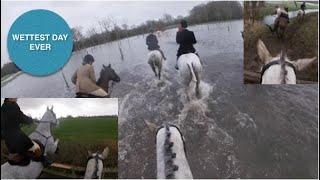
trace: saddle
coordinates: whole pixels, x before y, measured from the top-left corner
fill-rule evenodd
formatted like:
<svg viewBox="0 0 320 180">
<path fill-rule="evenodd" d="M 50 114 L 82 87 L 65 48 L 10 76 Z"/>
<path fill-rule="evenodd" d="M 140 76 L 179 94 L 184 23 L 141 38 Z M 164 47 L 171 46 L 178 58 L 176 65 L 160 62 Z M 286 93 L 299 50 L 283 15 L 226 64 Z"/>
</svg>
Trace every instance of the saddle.
<svg viewBox="0 0 320 180">
<path fill-rule="evenodd" d="M 35 152 L 28 151 L 24 153 L 20 154 L 17 153 L 13 154 L 9 154 L 8 157 L 8 162 L 10 165 L 25 166 L 29 165 L 32 159 L 32 161 L 40 162 L 41 161 L 44 154 L 45 147 L 44 146 L 40 141 L 36 140 L 32 140 L 33 142 L 33 143 L 37 144 L 40 148 L 41 149 L 36 149 Z"/>
<path fill-rule="evenodd" d="M 110 98 L 110 95 L 108 95 L 104 97 L 97 96 L 85 93 L 84 93 L 78 92 L 80 93 L 76 93 L 76 98 Z"/>
</svg>

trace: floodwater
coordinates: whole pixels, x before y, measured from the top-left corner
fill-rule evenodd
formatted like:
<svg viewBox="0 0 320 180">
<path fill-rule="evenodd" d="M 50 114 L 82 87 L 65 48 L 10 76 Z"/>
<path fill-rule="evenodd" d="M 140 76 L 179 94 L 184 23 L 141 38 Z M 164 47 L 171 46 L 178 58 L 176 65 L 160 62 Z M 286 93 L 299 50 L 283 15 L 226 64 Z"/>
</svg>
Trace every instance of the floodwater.
<svg viewBox="0 0 320 180">
<path fill-rule="evenodd" d="M 271 15 L 264 17 L 263 21 L 264 23 L 269 25 L 274 24 L 274 20 L 275 20 L 277 16 L 275 15 Z M 289 14 L 289 18 L 292 18 L 297 16 L 298 12 L 299 11 L 291 11 L 287 14 Z M 314 12 L 318 12 L 318 9 L 309 9 L 305 10 L 305 12 L 306 14 Z"/>
<path fill-rule="evenodd" d="M 243 85 L 243 41 L 240 33 L 243 29 L 243 20 L 233 21 L 200 25 L 189 27 L 194 31 L 198 41 L 196 48 L 204 65 L 203 79 L 201 86 L 202 99 L 197 99 L 193 96 L 189 102 L 186 98 L 184 88 L 179 83 L 178 73 L 174 68 L 177 46 L 175 42 L 176 29 L 168 30 L 159 35 L 159 43 L 168 58 L 164 66 L 163 79 L 157 81 L 147 62 L 147 50 L 145 46 L 145 39 L 143 35 L 121 40 L 120 45 L 124 54 L 124 60 L 121 60 L 117 42 L 109 43 L 91 48 L 75 53 L 63 70 L 70 88 L 64 83 L 61 72 L 45 78 L 38 78 L 23 74 L 5 86 L 1 88 L 2 97 L 73 97 L 74 86 L 69 82 L 73 72 L 81 63 L 81 59 L 86 52 L 92 53 L 96 59 L 95 65 L 97 76 L 103 64 L 110 63 L 119 74 L 122 82 L 113 85 L 111 97 L 120 97 L 119 124 L 119 178 L 156 178 L 156 163 L 155 138 L 156 128 L 164 123 L 171 123 L 179 127 L 185 138 L 186 144 L 187 156 L 194 178 L 318 178 L 318 167 L 317 163 L 318 155 L 318 122 L 317 85 L 283 85 L 279 86 Z"/>
</svg>

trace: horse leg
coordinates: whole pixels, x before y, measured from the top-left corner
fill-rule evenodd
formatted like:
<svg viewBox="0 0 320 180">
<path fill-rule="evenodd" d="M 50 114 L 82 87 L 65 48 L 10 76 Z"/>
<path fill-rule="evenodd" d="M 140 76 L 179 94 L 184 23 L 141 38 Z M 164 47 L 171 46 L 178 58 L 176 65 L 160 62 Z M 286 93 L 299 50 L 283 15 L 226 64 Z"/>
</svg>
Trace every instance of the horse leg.
<svg viewBox="0 0 320 180">
<path fill-rule="evenodd" d="M 200 82 L 200 78 L 201 80 L 199 72 L 194 69 L 194 73 L 196 77 L 197 83 L 196 81 L 195 93 L 196 91 L 196 96 L 199 100 L 201 98 L 200 87 L 199 88 Z"/>
<path fill-rule="evenodd" d="M 159 81 L 161 79 L 161 75 L 162 67 L 162 62 L 160 62 L 159 65 L 158 69 Z"/>
<path fill-rule="evenodd" d="M 148 64 L 150 65 L 150 68 L 151 66 L 153 73 L 154 71 L 155 76 L 157 76 L 156 69 L 155 70 L 155 66 L 152 62 Z"/>
</svg>

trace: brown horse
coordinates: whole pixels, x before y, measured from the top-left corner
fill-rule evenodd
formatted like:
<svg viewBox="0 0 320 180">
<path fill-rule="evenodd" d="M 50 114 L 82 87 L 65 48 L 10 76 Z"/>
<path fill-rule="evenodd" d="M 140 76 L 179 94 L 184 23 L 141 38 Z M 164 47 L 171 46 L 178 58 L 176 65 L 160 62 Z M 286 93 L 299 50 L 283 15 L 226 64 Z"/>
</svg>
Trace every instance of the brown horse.
<svg viewBox="0 0 320 180">
<path fill-rule="evenodd" d="M 287 19 L 283 17 L 279 17 L 278 22 L 279 20 L 278 25 L 278 29 L 277 27 L 276 31 L 278 38 L 282 39 L 284 37 L 285 31 L 288 25 L 288 21 Z"/>
<path fill-rule="evenodd" d="M 99 87 L 100 87 L 106 92 L 109 94 L 109 82 L 111 81 L 116 82 L 120 82 L 120 78 L 113 68 L 112 69 L 111 64 L 110 64 L 107 66 L 103 65 L 103 66 L 100 72 L 100 76 L 96 83 Z M 77 93 L 76 97 L 79 98 L 102 98 L 100 97 L 88 94 L 82 93 Z"/>
</svg>

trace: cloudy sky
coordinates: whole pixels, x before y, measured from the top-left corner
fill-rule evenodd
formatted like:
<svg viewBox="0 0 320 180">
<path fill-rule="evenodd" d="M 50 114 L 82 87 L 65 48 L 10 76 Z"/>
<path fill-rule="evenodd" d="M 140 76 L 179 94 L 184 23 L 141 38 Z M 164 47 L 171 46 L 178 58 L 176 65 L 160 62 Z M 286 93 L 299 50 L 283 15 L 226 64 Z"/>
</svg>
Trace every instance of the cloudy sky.
<svg viewBox="0 0 320 180">
<path fill-rule="evenodd" d="M 130 26 L 134 25 L 138 25 L 148 20 L 158 19 L 162 17 L 163 14 L 167 13 L 175 17 L 179 15 L 183 16 L 188 15 L 189 12 L 193 7 L 207 1 L 57 1 L 48 1 L 48 0 L 40 2 L 36 1 L 10 1 L 1 1 L 1 52 L 1 66 L 6 62 L 8 62 L 8 58 L 6 44 L 7 34 L 11 25 L 15 19 L 25 12 L 35 9 L 47 9 L 56 12 L 66 20 L 70 27 L 74 27 L 79 26 L 83 27 L 83 32 L 85 32 L 91 27 L 99 27 L 97 22 L 107 17 L 112 17 L 120 24 L 126 23 Z"/>
<path fill-rule="evenodd" d="M 65 117 L 69 115 L 76 116 L 83 116 L 83 115 L 87 116 L 110 115 L 118 115 L 118 99 L 114 98 L 97 98 L 89 99 L 67 98 L 21 98 L 17 100 L 21 109 L 25 114 L 30 115 L 35 118 L 41 118 L 45 112 L 47 107 L 53 106 L 54 111 L 58 118 Z M 4 99 L 1 97 L 1 105 Z"/>
</svg>

